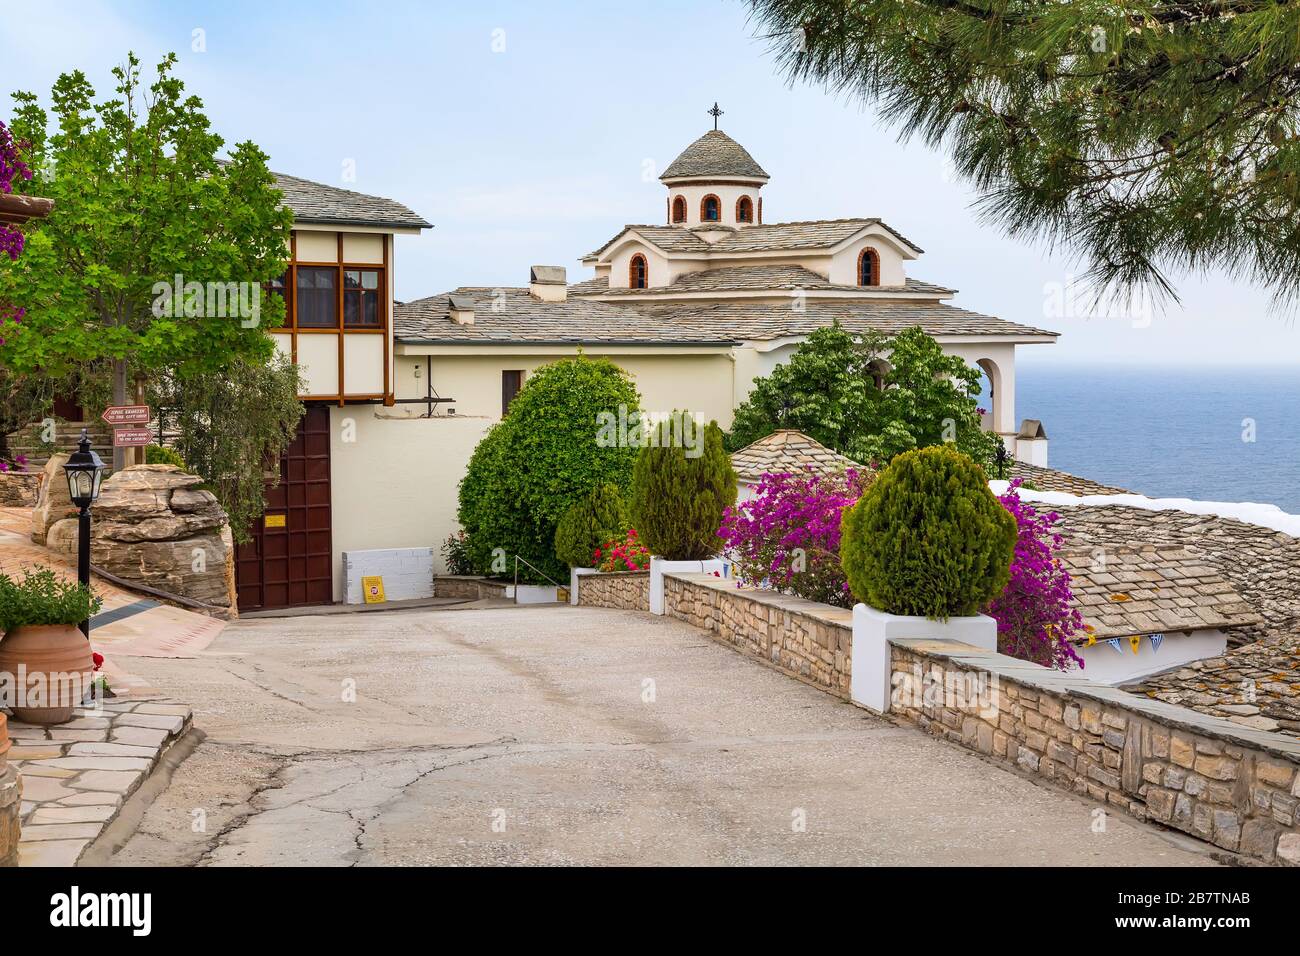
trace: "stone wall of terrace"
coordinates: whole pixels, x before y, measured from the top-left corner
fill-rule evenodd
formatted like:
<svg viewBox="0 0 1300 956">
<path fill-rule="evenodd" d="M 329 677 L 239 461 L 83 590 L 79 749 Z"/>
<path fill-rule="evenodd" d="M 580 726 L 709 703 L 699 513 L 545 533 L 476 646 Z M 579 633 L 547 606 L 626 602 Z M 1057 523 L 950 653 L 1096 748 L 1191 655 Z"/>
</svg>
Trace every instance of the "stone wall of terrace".
<svg viewBox="0 0 1300 956">
<path fill-rule="evenodd" d="M 893 717 L 1138 819 L 1155 821 L 1256 860 L 1300 866 L 1300 741 L 1103 685 L 964 644 L 921 640 L 892 641 Z M 850 611 L 769 592 L 736 588 L 735 582 L 703 574 L 665 575 L 665 613 L 701 628 L 715 639 L 840 698 L 849 699 L 853 629 Z"/>
<path fill-rule="evenodd" d="M 1300 742 L 1158 701 L 1134 695 L 963 644 L 905 640 L 893 642 L 891 653 L 893 697 L 890 711 L 932 733 L 1143 820 L 1149 819 L 1261 861 L 1300 865 Z"/>
<path fill-rule="evenodd" d="M 649 611 L 649 571 L 631 571 L 578 575 L 578 605 L 630 610 Z"/>
<path fill-rule="evenodd" d="M 670 574 L 665 576 L 665 614 L 702 628 L 718 640 L 749 656 L 760 658 L 784 672 L 844 699 L 849 699 L 851 656 L 851 611 L 775 592 L 736 588 L 736 581 L 705 574 Z"/>
</svg>

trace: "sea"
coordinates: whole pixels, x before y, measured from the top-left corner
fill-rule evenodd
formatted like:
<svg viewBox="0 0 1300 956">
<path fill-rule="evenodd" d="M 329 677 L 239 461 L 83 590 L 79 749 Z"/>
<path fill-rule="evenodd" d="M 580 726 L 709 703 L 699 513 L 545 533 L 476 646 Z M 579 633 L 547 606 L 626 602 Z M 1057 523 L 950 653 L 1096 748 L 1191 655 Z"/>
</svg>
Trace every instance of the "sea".
<svg viewBox="0 0 1300 956">
<path fill-rule="evenodd" d="M 1290 513 L 1300 515 L 1300 367 L 1102 367 L 1017 363 L 1016 418 L 1040 418 L 1049 440 L 1048 466 L 1152 497 L 1184 497 L 1213 501 L 1271 503 Z"/>
</svg>

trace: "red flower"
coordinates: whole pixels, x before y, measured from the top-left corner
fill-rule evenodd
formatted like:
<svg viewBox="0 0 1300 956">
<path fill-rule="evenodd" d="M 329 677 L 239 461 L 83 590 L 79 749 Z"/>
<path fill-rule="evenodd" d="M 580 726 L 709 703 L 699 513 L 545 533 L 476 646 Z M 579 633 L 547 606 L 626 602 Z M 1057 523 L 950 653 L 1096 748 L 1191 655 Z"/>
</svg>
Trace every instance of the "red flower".
<svg viewBox="0 0 1300 956">
<path fill-rule="evenodd" d="M 104 662 L 104 658 L 103 655 L 97 652 L 92 652 L 93 670 L 96 671 L 100 670 Z"/>
</svg>

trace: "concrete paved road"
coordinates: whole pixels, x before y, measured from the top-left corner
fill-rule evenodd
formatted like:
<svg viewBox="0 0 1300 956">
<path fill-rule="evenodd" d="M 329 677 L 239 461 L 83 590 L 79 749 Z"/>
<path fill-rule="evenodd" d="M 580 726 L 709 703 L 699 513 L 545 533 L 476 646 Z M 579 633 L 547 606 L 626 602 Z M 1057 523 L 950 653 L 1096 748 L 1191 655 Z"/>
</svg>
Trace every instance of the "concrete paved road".
<svg viewBox="0 0 1300 956">
<path fill-rule="evenodd" d="M 198 660 L 125 660 L 126 667 L 195 707 L 195 724 L 208 735 L 142 816 L 126 816 L 89 858 L 121 865 L 160 864 L 1118 864 L 1204 865 L 1214 862 L 1199 844 L 1115 814 L 1095 833 L 1094 804 L 1038 785 L 958 748 L 868 715 L 724 648 L 682 623 L 635 613 L 558 606 L 286 618 L 234 624 Z"/>
</svg>

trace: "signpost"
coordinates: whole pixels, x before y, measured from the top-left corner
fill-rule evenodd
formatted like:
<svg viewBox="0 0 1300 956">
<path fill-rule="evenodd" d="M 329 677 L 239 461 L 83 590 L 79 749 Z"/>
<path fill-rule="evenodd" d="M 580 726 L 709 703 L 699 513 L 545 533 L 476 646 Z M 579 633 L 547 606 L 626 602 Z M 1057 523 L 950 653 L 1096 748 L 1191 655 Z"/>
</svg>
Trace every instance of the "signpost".
<svg viewBox="0 0 1300 956">
<path fill-rule="evenodd" d="M 153 434 L 149 428 L 127 427 L 114 429 L 114 447 L 139 447 L 151 445 L 153 439 Z"/>
<path fill-rule="evenodd" d="M 152 417 L 149 405 L 125 405 L 123 406 L 111 406 L 105 409 L 101 417 L 107 423 L 114 426 L 127 425 L 144 425 L 149 423 Z"/>
</svg>

